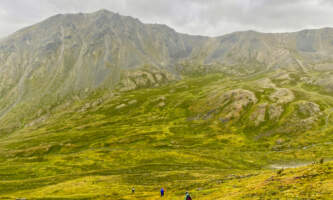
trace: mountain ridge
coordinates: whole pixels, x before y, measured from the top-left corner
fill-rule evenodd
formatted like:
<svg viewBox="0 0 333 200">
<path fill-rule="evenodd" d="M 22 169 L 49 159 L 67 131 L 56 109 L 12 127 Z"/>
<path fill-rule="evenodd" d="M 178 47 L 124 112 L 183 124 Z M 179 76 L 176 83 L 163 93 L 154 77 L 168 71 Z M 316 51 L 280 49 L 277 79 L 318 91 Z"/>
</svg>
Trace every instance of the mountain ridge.
<svg viewBox="0 0 333 200">
<path fill-rule="evenodd" d="M 37 23 L 32 25 L 29 25 L 18 30 L 8 35 L 1 38 L 0 37 L 0 41 L 3 40 L 19 31 L 23 30 L 30 27 L 43 22 L 51 18 L 59 16 L 83 15 L 89 15 L 101 13 L 107 13 L 115 15 L 119 15 L 124 17 L 128 17 L 139 21 L 144 24 L 149 25 L 160 25 L 165 26 L 173 30 L 178 33 L 185 35 L 193 36 L 197 36 L 211 38 L 215 38 L 237 33 L 250 32 L 254 32 L 262 34 L 288 34 L 301 32 L 306 31 L 322 30 L 329 29 L 333 29 L 333 27 L 326 26 L 315 28 L 306 28 L 298 30 L 292 31 L 267 32 L 260 31 L 253 29 L 234 31 L 232 31 L 232 32 L 214 36 L 210 36 L 197 34 L 185 33 L 179 32 L 171 27 L 171 26 L 165 24 L 155 23 L 145 23 L 141 22 L 139 18 L 128 15 L 123 15 L 120 13 L 112 11 L 108 9 L 101 9 L 93 12 L 78 12 L 66 13 L 56 14 L 52 16 L 48 17 L 40 22 Z"/>
<path fill-rule="evenodd" d="M 217 37 L 194 36 L 180 33 L 165 25 L 153 24 L 145 24 L 136 18 L 120 15 L 104 9 L 90 14 L 59 14 L 51 17 L 37 24 L 18 31 L 0 42 L 0 97 L 0 107 L 1 119 L 14 108 L 21 105 L 33 104 L 56 104 L 70 96 L 81 95 L 99 89 L 115 89 L 119 84 L 127 89 L 157 85 L 180 78 L 188 73 L 193 74 L 198 70 L 207 72 L 216 71 L 237 75 L 243 75 L 259 73 L 271 70 L 281 69 L 305 72 L 309 71 L 328 70 L 333 69 L 333 29 L 328 28 L 290 33 L 261 33 L 253 31 L 237 32 Z M 319 83 L 327 86 L 327 79 Z M 144 70 L 145 72 L 133 72 L 136 70 Z M 327 87 L 332 88 L 329 82 Z"/>
</svg>

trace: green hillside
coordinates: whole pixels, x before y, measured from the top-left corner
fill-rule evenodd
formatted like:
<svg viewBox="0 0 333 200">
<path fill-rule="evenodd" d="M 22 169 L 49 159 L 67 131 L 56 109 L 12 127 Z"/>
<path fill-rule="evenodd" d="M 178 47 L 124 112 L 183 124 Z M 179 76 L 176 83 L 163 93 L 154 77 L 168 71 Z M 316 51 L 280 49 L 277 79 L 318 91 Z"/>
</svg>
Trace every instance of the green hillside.
<svg viewBox="0 0 333 200">
<path fill-rule="evenodd" d="M 187 190 L 197 199 L 333 199 L 332 169 L 333 151 L 333 28 L 307 30 L 291 33 L 261 33 L 253 31 L 237 32 L 218 37 L 193 36 L 179 33 L 164 25 L 143 23 L 132 17 L 124 16 L 105 10 L 87 14 L 62 14 L 51 17 L 39 23 L 16 32 L 0 41 L 0 199 L 160 199 L 159 191 L 162 186 L 166 189 L 166 199 L 182 199 Z M 131 187 L 136 187 L 136 194 L 131 194 Z"/>
<path fill-rule="evenodd" d="M 1 135 L 0 162 L 0 198 L 5 199 L 24 197 L 31 199 L 158 199 L 160 186 L 166 188 L 166 199 L 181 199 L 186 191 L 190 191 L 195 199 L 272 199 L 276 198 L 327 199 L 333 195 L 332 162 L 310 165 L 324 157 L 325 162 L 333 158 L 333 117 L 332 112 L 333 96 L 322 87 L 309 85 L 308 80 L 318 75 L 314 72 L 305 74 L 280 70 L 272 72 L 260 73 L 256 75 L 238 76 L 222 73 L 213 73 L 185 76 L 180 80 L 175 80 L 158 87 L 143 87 L 138 89 L 125 91 L 118 89 L 111 91 L 97 90 L 88 97 L 77 101 L 69 101 L 53 108 L 47 113 L 11 133 Z M 285 170 L 279 175 L 278 168 L 305 166 L 307 167 Z M 133 196 L 130 190 L 134 186 L 137 192 Z"/>
</svg>

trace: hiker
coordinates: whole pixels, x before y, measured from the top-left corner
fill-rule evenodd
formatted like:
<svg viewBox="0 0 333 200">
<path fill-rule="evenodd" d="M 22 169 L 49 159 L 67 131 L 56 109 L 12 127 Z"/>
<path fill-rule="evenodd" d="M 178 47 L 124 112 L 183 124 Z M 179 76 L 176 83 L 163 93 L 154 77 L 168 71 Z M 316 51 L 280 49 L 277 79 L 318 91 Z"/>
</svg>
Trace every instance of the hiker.
<svg viewBox="0 0 333 200">
<path fill-rule="evenodd" d="M 165 196 L 164 195 L 164 190 L 165 189 L 161 188 L 160 193 L 161 193 L 161 197 Z"/>
<path fill-rule="evenodd" d="M 132 188 L 132 192 L 134 195 L 135 191 L 135 188 L 133 186 Z"/>
<path fill-rule="evenodd" d="M 192 199 L 189 193 L 187 192 L 186 191 L 184 200 L 192 200 Z"/>
</svg>

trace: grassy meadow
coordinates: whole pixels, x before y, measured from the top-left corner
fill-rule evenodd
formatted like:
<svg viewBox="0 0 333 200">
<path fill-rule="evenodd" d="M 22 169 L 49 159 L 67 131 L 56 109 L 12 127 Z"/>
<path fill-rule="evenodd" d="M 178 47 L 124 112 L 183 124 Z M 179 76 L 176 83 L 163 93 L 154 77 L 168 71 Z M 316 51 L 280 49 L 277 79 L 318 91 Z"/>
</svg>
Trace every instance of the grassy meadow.
<svg viewBox="0 0 333 200">
<path fill-rule="evenodd" d="M 158 199 L 161 186 L 166 189 L 166 195 L 163 199 L 183 199 L 185 191 L 189 191 L 194 199 L 331 199 L 333 195 L 333 162 L 328 161 L 333 158 L 333 110 L 333 96 L 301 81 L 298 74 L 293 74 L 288 81 L 277 79 L 275 74 L 265 74 L 240 78 L 218 73 L 202 76 L 193 76 L 155 88 L 144 88 L 131 91 L 99 91 L 86 98 L 56 107 L 51 111 L 43 121 L 24 125 L 10 134 L 3 134 L 0 139 L 0 199 L 26 198 L 33 199 Z M 281 88 L 287 88 L 276 96 L 286 95 L 285 102 L 276 102 L 274 95 Z M 269 112 L 267 105 L 275 104 L 281 112 Z M 311 110 L 309 102 L 315 103 L 319 110 Z M 272 77 L 269 83 L 261 81 L 267 76 Z M 136 188 L 135 194 L 130 193 L 132 186 Z M 317 163 L 321 158 L 325 160 L 323 164 Z M 277 168 L 290 168 L 284 170 Z"/>
</svg>

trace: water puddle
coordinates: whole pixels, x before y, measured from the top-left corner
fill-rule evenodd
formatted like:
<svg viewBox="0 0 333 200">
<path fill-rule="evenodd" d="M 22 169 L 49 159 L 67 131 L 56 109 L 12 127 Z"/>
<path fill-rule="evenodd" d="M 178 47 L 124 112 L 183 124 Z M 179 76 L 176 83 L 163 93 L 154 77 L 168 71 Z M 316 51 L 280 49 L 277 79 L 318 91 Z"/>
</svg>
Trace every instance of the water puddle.
<svg viewBox="0 0 333 200">
<path fill-rule="evenodd" d="M 274 169 L 281 169 L 294 168 L 306 166 L 310 165 L 315 162 L 313 161 L 292 161 L 294 162 L 278 163 L 269 165 L 269 168 Z M 324 158 L 324 162 L 332 161 L 333 159 L 333 158 Z M 318 159 L 315 161 L 317 162 L 320 160 Z"/>
<path fill-rule="evenodd" d="M 273 164 L 269 166 L 269 168 L 276 169 L 281 169 L 294 168 L 306 166 L 312 164 L 312 162 L 302 162 L 298 163 L 289 163 L 281 164 L 283 163 L 277 164 Z"/>
</svg>

